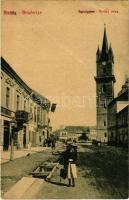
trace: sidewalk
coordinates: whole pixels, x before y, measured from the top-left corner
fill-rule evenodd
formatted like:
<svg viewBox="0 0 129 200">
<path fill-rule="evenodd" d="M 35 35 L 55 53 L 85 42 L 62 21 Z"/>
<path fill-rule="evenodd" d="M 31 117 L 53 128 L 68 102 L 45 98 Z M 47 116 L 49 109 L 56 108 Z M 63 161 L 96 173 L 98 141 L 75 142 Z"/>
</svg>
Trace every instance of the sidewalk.
<svg viewBox="0 0 129 200">
<path fill-rule="evenodd" d="M 26 156 L 28 153 L 33 154 L 37 152 L 40 152 L 50 148 L 51 147 L 31 147 L 31 149 L 27 149 L 26 147 L 26 149 L 14 150 L 14 159 Z M 4 163 L 9 161 L 10 159 L 10 151 L 4 151 L 2 152 L 1 150 L 1 163 Z"/>
</svg>

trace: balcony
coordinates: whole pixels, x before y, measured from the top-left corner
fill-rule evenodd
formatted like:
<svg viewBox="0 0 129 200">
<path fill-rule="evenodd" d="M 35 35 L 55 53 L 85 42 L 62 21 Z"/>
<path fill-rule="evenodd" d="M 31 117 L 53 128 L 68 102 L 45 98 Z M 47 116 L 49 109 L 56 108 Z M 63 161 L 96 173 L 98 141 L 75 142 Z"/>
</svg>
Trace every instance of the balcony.
<svg viewBox="0 0 129 200">
<path fill-rule="evenodd" d="M 2 107 L 1 108 L 1 115 L 8 116 L 6 117 L 13 118 L 14 116 L 14 112 L 6 108 Z"/>
</svg>

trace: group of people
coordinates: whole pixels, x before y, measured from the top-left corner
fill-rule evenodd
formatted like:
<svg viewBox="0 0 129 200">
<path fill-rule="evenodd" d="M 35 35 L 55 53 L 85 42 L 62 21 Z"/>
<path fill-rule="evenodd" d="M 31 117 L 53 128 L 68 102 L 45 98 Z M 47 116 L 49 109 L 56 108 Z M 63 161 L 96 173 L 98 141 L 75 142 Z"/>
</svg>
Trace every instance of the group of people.
<svg viewBox="0 0 129 200">
<path fill-rule="evenodd" d="M 76 160 L 77 162 L 77 148 L 76 144 L 72 143 L 71 143 L 67 145 L 66 149 L 67 150 L 63 152 L 62 155 L 60 162 L 61 161 L 60 163 L 63 164 L 65 172 L 66 172 L 66 178 L 68 178 L 68 186 L 71 187 L 69 186 L 75 187 L 75 180 L 77 177 Z"/>
<path fill-rule="evenodd" d="M 56 145 L 56 139 L 53 137 L 48 137 L 48 138 L 44 140 L 43 146 L 47 147 L 45 146 L 50 147 L 52 148 L 52 154 L 54 152 Z"/>
</svg>

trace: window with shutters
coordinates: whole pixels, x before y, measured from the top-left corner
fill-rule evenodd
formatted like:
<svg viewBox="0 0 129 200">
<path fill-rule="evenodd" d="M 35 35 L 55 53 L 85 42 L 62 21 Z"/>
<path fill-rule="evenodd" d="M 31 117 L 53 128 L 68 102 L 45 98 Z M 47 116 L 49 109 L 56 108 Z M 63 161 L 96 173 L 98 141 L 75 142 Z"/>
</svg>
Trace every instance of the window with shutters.
<svg viewBox="0 0 129 200">
<path fill-rule="evenodd" d="M 20 106 L 20 96 L 18 94 L 17 96 L 16 109 L 19 110 Z"/>
<path fill-rule="evenodd" d="M 9 108 L 10 102 L 10 88 L 7 87 L 6 90 L 6 107 Z"/>
</svg>

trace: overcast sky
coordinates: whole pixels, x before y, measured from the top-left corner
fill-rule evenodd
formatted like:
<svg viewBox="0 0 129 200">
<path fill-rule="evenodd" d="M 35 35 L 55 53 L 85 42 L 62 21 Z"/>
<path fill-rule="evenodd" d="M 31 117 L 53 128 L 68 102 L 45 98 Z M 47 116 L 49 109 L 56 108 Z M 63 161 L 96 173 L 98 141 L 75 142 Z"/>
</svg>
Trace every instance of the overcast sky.
<svg viewBox="0 0 129 200">
<path fill-rule="evenodd" d="M 115 58 L 114 71 L 116 77 L 115 90 L 115 96 L 120 89 L 128 73 L 128 57 L 129 51 L 128 34 L 128 9 L 126 1 L 72 1 L 61 1 L 21 0 L 17 1 L 11 0 L 4 0 L 2 3 L 2 11 L 15 11 L 18 15 L 2 15 L 2 55 L 6 60 L 26 83 L 32 88 L 36 90 L 44 96 L 48 97 L 51 101 L 57 103 L 57 107 L 56 111 L 52 116 L 54 128 L 60 125 L 96 125 L 96 91 L 94 77 L 96 73 L 96 52 L 98 44 L 102 45 L 104 22 L 107 28 L 107 35 L 109 44 L 111 42 Z M 23 15 L 21 10 L 30 11 L 41 11 L 42 13 L 38 15 Z M 89 14 L 85 13 L 81 13 L 78 11 L 87 11 L 91 10 L 96 12 Z M 100 13 L 99 10 L 106 10 L 110 13 Z M 111 13 L 112 10 L 116 10 L 118 13 Z"/>
</svg>

